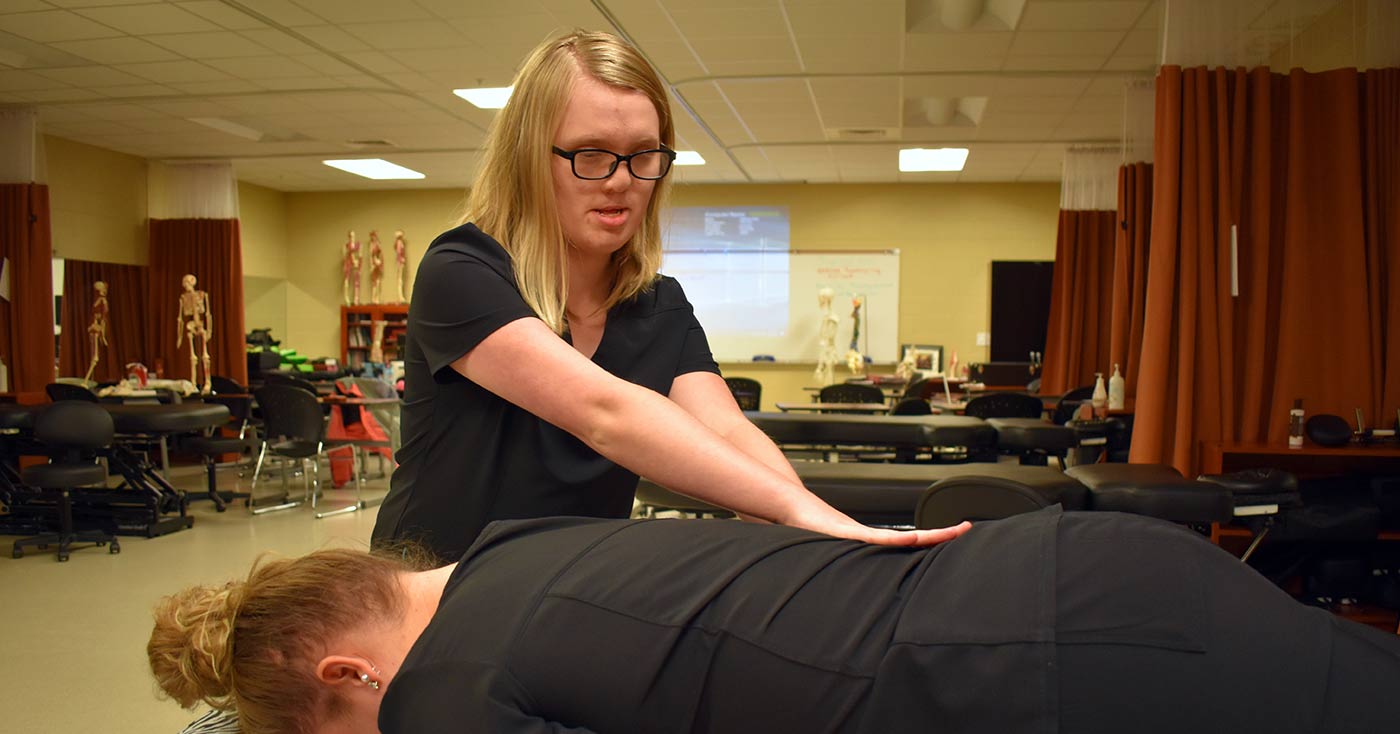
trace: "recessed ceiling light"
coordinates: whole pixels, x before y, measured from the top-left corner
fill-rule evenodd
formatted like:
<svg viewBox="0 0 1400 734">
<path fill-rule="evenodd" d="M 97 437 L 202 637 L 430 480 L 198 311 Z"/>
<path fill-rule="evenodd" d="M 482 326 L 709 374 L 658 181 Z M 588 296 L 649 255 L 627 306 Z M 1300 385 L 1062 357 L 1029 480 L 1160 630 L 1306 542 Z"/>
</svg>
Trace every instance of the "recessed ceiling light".
<svg viewBox="0 0 1400 734">
<path fill-rule="evenodd" d="M 704 165 L 705 161 L 699 153 L 695 151 L 686 151 L 677 151 L 677 156 L 674 162 L 675 165 Z"/>
<path fill-rule="evenodd" d="M 899 154 L 899 171 L 904 172 L 945 171 L 961 171 L 964 167 L 969 151 L 965 148 L 946 148 L 928 149 L 917 148 L 913 149 L 900 149 Z"/>
<path fill-rule="evenodd" d="M 324 164 L 362 177 L 379 180 L 400 179 L 424 179 L 425 175 L 411 169 L 380 159 L 345 159 L 341 160 L 323 160 Z"/>
<path fill-rule="evenodd" d="M 454 89 L 453 93 L 481 109 L 502 109 L 511 96 L 513 87 L 508 87 L 486 88 Z"/>
</svg>

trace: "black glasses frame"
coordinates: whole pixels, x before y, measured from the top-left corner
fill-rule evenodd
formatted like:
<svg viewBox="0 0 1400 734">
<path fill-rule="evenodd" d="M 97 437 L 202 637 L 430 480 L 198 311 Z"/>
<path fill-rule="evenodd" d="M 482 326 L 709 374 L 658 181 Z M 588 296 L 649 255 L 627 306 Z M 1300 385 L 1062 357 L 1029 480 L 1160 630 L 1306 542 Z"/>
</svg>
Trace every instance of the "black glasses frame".
<svg viewBox="0 0 1400 734">
<path fill-rule="evenodd" d="M 629 174 L 636 179 L 645 180 L 658 180 L 665 177 L 671 169 L 677 156 L 676 152 L 663 146 L 658 148 L 645 150 L 626 155 L 622 155 L 605 149 L 587 148 L 572 150 L 564 150 L 557 146 L 552 146 L 553 154 L 570 161 L 571 171 L 575 177 L 584 180 L 604 180 L 611 177 L 621 163 L 626 162 Z M 575 158 L 578 153 L 605 153 L 614 157 L 612 164 L 605 175 L 593 177 L 580 175 L 577 170 Z M 659 152 L 665 154 L 667 162 L 663 171 L 658 176 L 644 176 L 635 172 L 630 164 L 631 159 L 637 156 Z"/>
</svg>

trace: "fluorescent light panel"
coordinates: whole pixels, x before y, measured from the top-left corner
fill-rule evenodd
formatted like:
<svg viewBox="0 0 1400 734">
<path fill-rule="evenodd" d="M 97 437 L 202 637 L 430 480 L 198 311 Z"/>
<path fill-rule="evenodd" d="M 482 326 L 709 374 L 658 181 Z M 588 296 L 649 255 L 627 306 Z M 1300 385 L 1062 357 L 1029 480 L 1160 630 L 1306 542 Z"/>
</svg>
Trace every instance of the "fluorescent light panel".
<svg viewBox="0 0 1400 734">
<path fill-rule="evenodd" d="M 502 109 L 512 94 L 513 87 L 508 87 L 486 88 L 454 89 L 453 93 L 481 109 Z"/>
<path fill-rule="evenodd" d="M 411 169 L 380 159 L 343 159 L 339 160 L 324 160 L 323 164 L 366 178 L 379 180 L 402 179 L 424 179 L 425 175 Z"/>
<path fill-rule="evenodd" d="M 946 148 L 928 149 L 917 148 L 913 149 L 900 149 L 899 154 L 899 171 L 904 172 L 949 171 L 961 171 L 964 167 L 969 151 L 965 148 Z"/>
<path fill-rule="evenodd" d="M 704 165 L 705 161 L 701 155 L 695 151 L 677 151 L 677 156 L 673 164 L 682 166 L 689 165 Z"/>
</svg>

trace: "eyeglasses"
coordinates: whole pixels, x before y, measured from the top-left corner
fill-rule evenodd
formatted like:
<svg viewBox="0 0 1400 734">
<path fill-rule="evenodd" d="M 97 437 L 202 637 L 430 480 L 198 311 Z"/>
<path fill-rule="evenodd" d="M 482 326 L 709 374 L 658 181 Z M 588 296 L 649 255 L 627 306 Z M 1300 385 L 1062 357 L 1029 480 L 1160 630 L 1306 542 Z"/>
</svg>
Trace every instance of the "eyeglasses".
<svg viewBox="0 0 1400 734">
<path fill-rule="evenodd" d="M 645 180 L 655 180 L 663 178 L 669 171 L 677 153 L 664 147 L 636 152 L 629 155 L 621 155 L 608 150 L 587 148 L 569 151 L 553 146 L 553 153 L 570 161 L 572 172 L 577 178 L 588 180 L 602 180 L 611 177 L 620 163 L 626 162 L 630 173 L 635 178 Z"/>
</svg>

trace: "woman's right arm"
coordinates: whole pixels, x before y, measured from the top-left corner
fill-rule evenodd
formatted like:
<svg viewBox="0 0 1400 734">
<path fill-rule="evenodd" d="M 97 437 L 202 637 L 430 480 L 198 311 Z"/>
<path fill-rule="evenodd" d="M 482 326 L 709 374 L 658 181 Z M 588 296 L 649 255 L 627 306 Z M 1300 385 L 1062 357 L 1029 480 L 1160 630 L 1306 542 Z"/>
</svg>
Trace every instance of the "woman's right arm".
<svg viewBox="0 0 1400 734">
<path fill-rule="evenodd" d="M 747 455 L 663 395 L 611 375 L 568 345 L 536 318 L 519 318 L 497 329 L 451 366 L 461 374 L 506 400 L 576 436 L 600 454 L 626 468 L 674 490 L 741 513 L 841 537 L 899 545 L 932 544 L 955 537 L 967 527 L 927 531 L 893 532 L 863 526 L 826 504 L 800 484 Z"/>
</svg>

